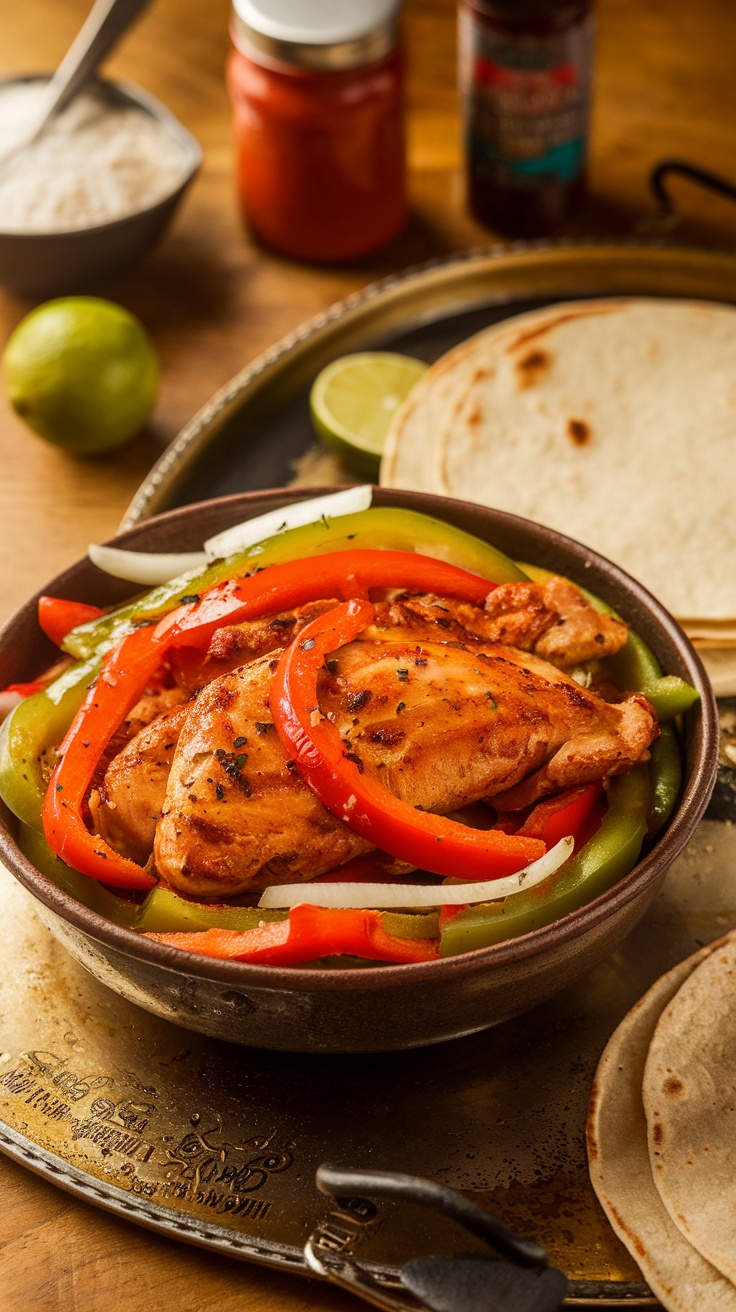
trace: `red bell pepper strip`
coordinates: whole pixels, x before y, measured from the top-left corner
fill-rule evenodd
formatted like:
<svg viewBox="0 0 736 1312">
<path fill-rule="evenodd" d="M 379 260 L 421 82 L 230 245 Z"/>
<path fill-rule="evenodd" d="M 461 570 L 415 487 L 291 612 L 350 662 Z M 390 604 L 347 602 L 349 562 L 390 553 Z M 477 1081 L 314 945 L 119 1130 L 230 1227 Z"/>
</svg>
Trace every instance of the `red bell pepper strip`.
<svg viewBox="0 0 736 1312">
<path fill-rule="evenodd" d="M 231 624 L 326 597 L 364 598 L 373 587 L 397 587 L 411 591 L 428 591 L 481 605 L 496 585 L 456 566 L 412 552 L 384 550 L 355 550 L 288 562 L 271 566 L 261 572 L 214 585 L 195 602 L 177 608 L 162 619 L 156 629 L 156 636 L 171 646 L 185 645 L 206 648 L 215 630 L 225 624 Z"/>
<path fill-rule="evenodd" d="M 24 699 L 44 690 L 60 676 L 69 666 L 72 662 L 72 657 L 62 656 L 56 663 L 36 679 L 26 682 L 13 682 L 0 691 L 0 695 L 7 693 L 15 693 Z"/>
<path fill-rule="evenodd" d="M 519 836 L 540 837 L 548 849 L 554 846 L 565 836 L 572 835 L 575 840 L 574 852 L 578 852 L 583 840 L 588 842 L 590 824 L 595 816 L 603 795 L 603 785 L 602 781 L 568 790 L 537 805 L 517 832 Z"/>
<path fill-rule="evenodd" d="M 431 873 L 477 880 L 492 879 L 518 871 L 545 853 L 545 844 L 536 838 L 510 836 L 494 830 L 478 831 L 447 818 L 421 812 L 362 774 L 354 762 L 346 759 L 344 743 L 336 728 L 325 718 L 313 726 L 310 715 L 317 703 L 317 679 L 326 655 L 354 639 L 372 621 L 376 608 L 367 601 L 356 600 L 341 604 L 304 627 L 296 641 L 283 653 L 275 673 L 270 698 L 271 714 L 282 744 L 295 763 L 296 771 L 322 803 L 356 832 L 384 851 Z"/>
<path fill-rule="evenodd" d="M 161 943 L 221 960 L 238 960 L 267 965 L 295 965 L 331 955 L 349 955 L 368 959 L 399 963 L 431 960 L 438 956 L 438 941 L 434 939 L 407 939 L 389 935 L 383 928 L 380 911 L 360 909 L 326 909 L 303 904 L 292 908 L 288 920 L 265 923 L 249 931 L 215 929 L 191 933 L 147 933 L 146 937 Z"/>
<path fill-rule="evenodd" d="M 48 685 L 46 680 L 42 679 L 38 679 L 33 681 L 24 683 L 12 683 L 0 691 L 2 693 L 13 693 L 25 698 L 43 690 Z"/>
<path fill-rule="evenodd" d="M 459 905 L 441 906 L 439 913 L 439 923 L 440 937 L 446 924 L 456 916 L 468 909 L 467 904 Z"/>
<path fill-rule="evenodd" d="M 50 596 L 41 596 L 38 602 L 38 619 L 40 627 L 58 647 L 70 631 L 80 625 L 98 618 L 103 614 L 102 610 L 95 606 Z"/>
<path fill-rule="evenodd" d="M 42 813 L 44 832 L 48 843 L 54 852 L 77 871 L 115 887 L 149 889 L 156 883 L 155 879 L 141 867 L 118 853 L 86 827 L 82 812 L 83 804 L 98 763 L 108 743 L 161 663 L 163 653 L 151 627 L 143 627 L 131 633 L 107 655 L 97 680 L 90 688 L 59 749 L 59 760 L 50 778 Z"/>
</svg>

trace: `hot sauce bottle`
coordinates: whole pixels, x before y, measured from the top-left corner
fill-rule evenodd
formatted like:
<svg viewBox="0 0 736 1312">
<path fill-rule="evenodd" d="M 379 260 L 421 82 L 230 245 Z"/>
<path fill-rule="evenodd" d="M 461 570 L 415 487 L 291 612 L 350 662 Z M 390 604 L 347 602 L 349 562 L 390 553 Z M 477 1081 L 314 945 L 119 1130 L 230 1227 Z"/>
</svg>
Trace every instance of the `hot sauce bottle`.
<svg viewBox="0 0 736 1312">
<path fill-rule="evenodd" d="M 330 262 L 354 259 L 375 250 L 393 238 L 407 222 L 403 109 L 403 69 L 398 30 L 398 0 L 234 0 L 231 31 L 233 47 L 228 66 L 228 81 L 233 105 L 240 203 L 254 233 L 268 245 L 285 254 L 307 260 Z"/>
<path fill-rule="evenodd" d="M 538 237 L 556 231 L 576 208 L 584 193 L 593 47 L 592 0 L 459 0 L 459 79 L 464 122 L 469 207 L 484 224 L 508 236 Z"/>
</svg>

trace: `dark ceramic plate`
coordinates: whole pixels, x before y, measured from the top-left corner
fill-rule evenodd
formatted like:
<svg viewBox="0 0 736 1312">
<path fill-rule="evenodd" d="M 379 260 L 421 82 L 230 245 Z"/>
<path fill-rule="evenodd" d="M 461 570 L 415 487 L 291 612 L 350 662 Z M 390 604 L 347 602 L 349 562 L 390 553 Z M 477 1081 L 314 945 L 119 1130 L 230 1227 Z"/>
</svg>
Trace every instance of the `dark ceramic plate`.
<svg viewBox="0 0 736 1312">
<path fill-rule="evenodd" d="M 38 909 L 54 934 L 90 972 L 117 992 L 162 1017 L 210 1035 L 253 1046 L 299 1052 L 370 1052 L 413 1047 L 475 1032 L 526 1011 L 590 969 L 611 952 L 647 910 L 670 864 L 691 836 L 708 802 L 716 769 L 717 727 L 715 704 L 698 657 L 672 618 L 647 591 L 613 564 L 548 529 L 494 510 L 442 498 L 383 490 L 376 493 L 376 503 L 407 506 L 442 517 L 490 541 L 514 558 L 528 560 L 571 577 L 605 598 L 644 636 L 668 673 L 680 675 L 699 689 L 701 702 L 684 717 L 685 780 L 679 806 L 666 829 L 630 874 L 607 893 L 552 925 L 519 938 L 452 958 L 413 965 L 339 971 L 269 968 L 234 962 L 214 962 L 144 939 L 99 917 L 56 887 L 26 860 L 14 841 L 12 821 L 7 816 L 0 829 L 0 853 L 9 868 L 37 899 Z M 118 539 L 121 544 L 154 550 L 192 550 L 213 533 L 240 520 L 302 497 L 305 493 L 280 490 L 222 499 L 174 511 L 143 524 Z M 0 633 L 0 686 L 34 676 L 52 654 L 42 650 L 34 597 Z M 46 586 L 43 591 L 109 606 L 133 590 L 102 575 L 85 559 Z"/>
</svg>

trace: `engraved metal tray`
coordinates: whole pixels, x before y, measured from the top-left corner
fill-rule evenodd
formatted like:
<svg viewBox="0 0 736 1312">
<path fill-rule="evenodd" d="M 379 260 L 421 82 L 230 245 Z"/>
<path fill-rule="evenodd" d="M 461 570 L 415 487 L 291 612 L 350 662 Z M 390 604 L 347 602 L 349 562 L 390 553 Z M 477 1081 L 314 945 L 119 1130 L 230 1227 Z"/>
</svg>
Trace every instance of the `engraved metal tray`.
<svg viewBox="0 0 736 1312">
<path fill-rule="evenodd" d="M 311 1057 L 243 1050 L 173 1026 L 125 1002 L 88 976 L 46 932 L 22 889 L 0 869 L 6 929 L 0 949 L 0 1150 L 86 1200 L 162 1233 L 226 1254 L 308 1274 L 302 1250 L 311 1234 L 326 1252 L 352 1253 L 390 1285 L 409 1257 L 468 1251 L 469 1237 L 432 1214 L 385 1202 L 361 1215 L 332 1207 L 313 1185 L 320 1162 L 424 1175 L 462 1190 L 523 1234 L 536 1237 L 571 1280 L 570 1305 L 657 1306 L 634 1262 L 611 1231 L 588 1182 L 583 1126 L 596 1060 L 615 1025 L 653 980 L 674 962 L 736 925 L 736 827 L 707 819 L 671 871 L 654 906 L 619 950 L 592 973 L 535 1011 L 483 1034 L 424 1050 L 373 1056 Z M 375 284 L 304 325 L 242 371 L 191 421 L 149 474 L 125 516 L 125 528 L 175 504 L 292 481 L 293 463 L 313 442 L 308 413 L 308 387 L 322 365 L 351 350 L 383 346 L 432 360 L 471 333 L 514 313 L 562 300 L 596 295 L 688 296 L 736 303 L 736 257 L 727 253 L 664 246 L 594 244 L 513 247 L 471 253 Z"/>
</svg>

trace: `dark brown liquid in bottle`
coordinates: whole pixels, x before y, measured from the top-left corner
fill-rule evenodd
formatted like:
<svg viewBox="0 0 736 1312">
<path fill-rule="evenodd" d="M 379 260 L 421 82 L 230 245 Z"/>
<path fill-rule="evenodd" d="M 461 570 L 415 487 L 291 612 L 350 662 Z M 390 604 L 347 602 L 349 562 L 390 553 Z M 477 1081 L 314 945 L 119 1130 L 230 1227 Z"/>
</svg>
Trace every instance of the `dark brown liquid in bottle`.
<svg viewBox="0 0 736 1312">
<path fill-rule="evenodd" d="M 469 204 L 472 211 L 486 226 L 506 235 L 529 238 L 557 232 L 579 205 L 585 193 L 585 163 L 592 51 L 592 0 L 460 0 L 460 31 L 461 93 L 464 101 Z"/>
</svg>

